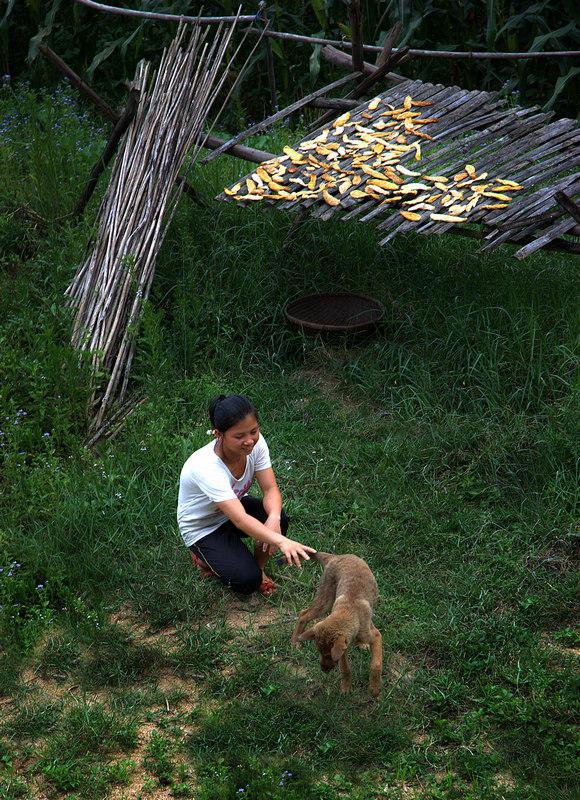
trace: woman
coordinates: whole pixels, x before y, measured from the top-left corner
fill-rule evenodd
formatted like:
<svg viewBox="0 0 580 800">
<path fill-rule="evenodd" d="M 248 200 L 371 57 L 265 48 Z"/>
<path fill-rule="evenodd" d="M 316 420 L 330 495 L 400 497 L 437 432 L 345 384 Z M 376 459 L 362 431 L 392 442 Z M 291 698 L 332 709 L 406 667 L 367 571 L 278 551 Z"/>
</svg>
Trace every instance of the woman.
<svg viewBox="0 0 580 800">
<path fill-rule="evenodd" d="M 215 439 L 192 454 L 185 463 L 181 472 L 177 516 L 181 534 L 202 577 L 218 577 L 226 587 L 242 594 L 249 594 L 257 590 L 268 598 L 275 588 L 272 580 L 264 573 L 264 565 L 279 548 L 288 562 L 300 566 L 300 558 L 307 560 L 314 549 L 287 538 L 288 518 L 282 508 L 282 502 L 270 460 L 268 446 L 260 433 L 256 410 L 248 399 L 239 395 L 220 395 L 210 402 L 209 413 Z M 246 495 L 255 477 L 264 499 Z M 243 541 L 244 536 L 254 539 L 253 555 Z"/>
</svg>

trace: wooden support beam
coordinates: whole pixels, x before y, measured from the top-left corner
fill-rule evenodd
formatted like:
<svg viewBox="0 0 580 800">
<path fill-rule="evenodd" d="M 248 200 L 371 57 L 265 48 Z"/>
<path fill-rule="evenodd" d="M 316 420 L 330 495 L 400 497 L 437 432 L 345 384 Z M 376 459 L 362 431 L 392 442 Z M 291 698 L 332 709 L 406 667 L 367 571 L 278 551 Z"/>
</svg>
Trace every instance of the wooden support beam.
<svg viewBox="0 0 580 800">
<path fill-rule="evenodd" d="M 87 204 L 94 191 L 99 178 L 113 156 L 123 135 L 136 114 L 140 93 L 133 85 L 129 92 L 127 102 L 111 133 L 101 156 L 93 167 L 84 187 L 73 213 L 73 217 L 77 218 L 82 215 Z"/>
<path fill-rule="evenodd" d="M 305 222 L 309 215 L 309 209 L 301 206 L 296 214 L 289 231 L 282 245 L 282 249 L 284 252 L 288 251 L 297 233 Z"/>
<path fill-rule="evenodd" d="M 558 203 L 580 224 L 580 206 L 576 203 L 570 198 L 562 191 L 557 191 L 554 196 Z"/>
<path fill-rule="evenodd" d="M 409 48 L 404 47 L 397 50 L 397 52 L 388 59 L 369 76 L 360 81 L 350 94 L 356 97 L 364 95 L 373 85 L 384 77 L 392 68 L 392 67 L 409 59 Z"/>
<path fill-rule="evenodd" d="M 243 145 L 237 144 L 230 147 L 225 151 L 229 154 L 251 162 L 259 163 L 276 158 L 278 155 Z M 215 150 L 222 147 L 227 144 L 227 140 L 213 136 L 207 136 L 203 134 L 199 137 L 203 143 L 203 147 L 211 150 Z"/>
<path fill-rule="evenodd" d="M 346 71 L 352 71 L 353 66 L 352 57 L 350 54 L 341 51 L 331 45 L 326 45 L 320 49 L 320 57 L 337 67 Z M 384 75 L 384 80 L 391 84 L 395 84 L 403 82 L 408 79 L 395 73 L 390 72 Z M 372 64 L 367 61 L 363 61 L 362 70 L 364 76 L 370 76 L 376 71 L 377 65 Z"/>
<path fill-rule="evenodd" d="M 308 103 L 308 107 L 342 110 L 349 110 L 356 107 L 361 104 L 358 100 L 342 98 L 315 98 Z"/>
<path fill-rule="evenodd" d="M 402 29 L 402 22 L 397 22 L 391 31 L 383 47 L 376 60 L 376 67 L 377 69 L 383 66 L 391 57 L 394 44 Z"/>
<path fill-rule="evenodd" d="M 40 52 L 63 74 L 70 80 L 72 84 L 78 88 L 81 93 L 85 95 L 106 118 L 115 123 L 118 121 L 119 115 L 82 80 L 64 61 L 45 44 L 41 44 L 39 47 Z"/>
<path fill-rule="evenodd" d="M 239 143 L 253 134 L 261 131 L 278 121 L 283 119 L 293 112 L 308 104 L 311 100 L 337 88 L 359 77 L 360 73 L 352 73 L 310 94 L 253 126 L 252 126 L 226 142 L 219 148 L 214 151 L 209 155 L 200 160 L 200 164 L 208 163 L 223 152 L 229 150 L 231 146 Z"/>
</svg>

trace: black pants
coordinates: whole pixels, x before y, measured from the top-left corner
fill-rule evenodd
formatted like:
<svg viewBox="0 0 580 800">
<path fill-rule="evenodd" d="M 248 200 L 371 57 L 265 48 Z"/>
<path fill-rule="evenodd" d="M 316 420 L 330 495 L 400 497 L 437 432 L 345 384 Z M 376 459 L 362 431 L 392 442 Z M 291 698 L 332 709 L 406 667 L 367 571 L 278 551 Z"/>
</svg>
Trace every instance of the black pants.
<svg viewBox="0 0 580 800">
<path fill-rule="evenodd" d="M 217 529 L 192 545 L 189 549 L 204 562 L 220 579 L 225 586 L 241 594 L 248 595 L 255 591 L 262 584 L 262 570 L 243 540 L 247 535 L 235 527 L 232 521 L 228 520 Z M 246 513 L 264 523 L 268 516 L 261 499 L 247 495 L 241 498 Z M 289 520 L 283 509 L 281 515 L 281 531 L 284 536 L 287 532 Z"/>
</svg>

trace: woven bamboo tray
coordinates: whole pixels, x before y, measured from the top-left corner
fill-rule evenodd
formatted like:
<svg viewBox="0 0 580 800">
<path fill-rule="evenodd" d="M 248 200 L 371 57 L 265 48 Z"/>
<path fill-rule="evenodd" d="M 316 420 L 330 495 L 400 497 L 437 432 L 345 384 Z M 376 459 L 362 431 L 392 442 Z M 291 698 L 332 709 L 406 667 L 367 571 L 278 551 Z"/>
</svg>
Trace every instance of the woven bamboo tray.
<svg viewBox="0 0 580 800">
<path fill-rule="evenodd" d="M 284 310 L 285 317 L 292 325 L 309 330 L 335 332 L 365 330 L 373 327 L 384 317 L 384 308 L 378 300 L 361 294 L 344 292 L 333 292 L 308 295 L 294 300 L 288 303 Z"/>
</svg>

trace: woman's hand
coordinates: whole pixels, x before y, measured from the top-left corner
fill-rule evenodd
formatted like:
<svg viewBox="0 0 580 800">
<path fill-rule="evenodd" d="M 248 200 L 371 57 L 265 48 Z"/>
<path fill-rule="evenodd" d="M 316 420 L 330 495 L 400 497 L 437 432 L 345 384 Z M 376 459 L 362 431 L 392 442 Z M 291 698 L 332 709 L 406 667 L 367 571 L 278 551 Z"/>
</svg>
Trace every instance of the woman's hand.
<svg viewBox="0 0 580 800">
<path fill-rule="evenodd" d="M 286 537 L 280 532 L 280 521 L 277 514 L 271 513 L 264 524 L 246 513 L 240 500 L 236 498 L 216 504 L 233 523 L 236 527 L 262 544 L 263 552 L 269 549 L 271 554 L 275 553 L 278 549 L 283 553 L 287 563 L 300 566 L 300 559 L 309 560 L 308 553 L 315 553 L 315 549 L 301 544 Z M 263 532 L 266 528 L 267 536 Z M 268 541 L 264 541 L 267 537 Z"/>
<path fill-rule="evenodd" d="M 282 552 L 288 564 L 292 564 L 294 562 L 297 566 L 301 566 L 300 557 L 305 560 L 309 560 L 308 552 L 313 553 L 317 551 L 315 549 L 290 539 L 283 537 L 283 540 L 280 545 L 279 548 Z"/>
</svg>

